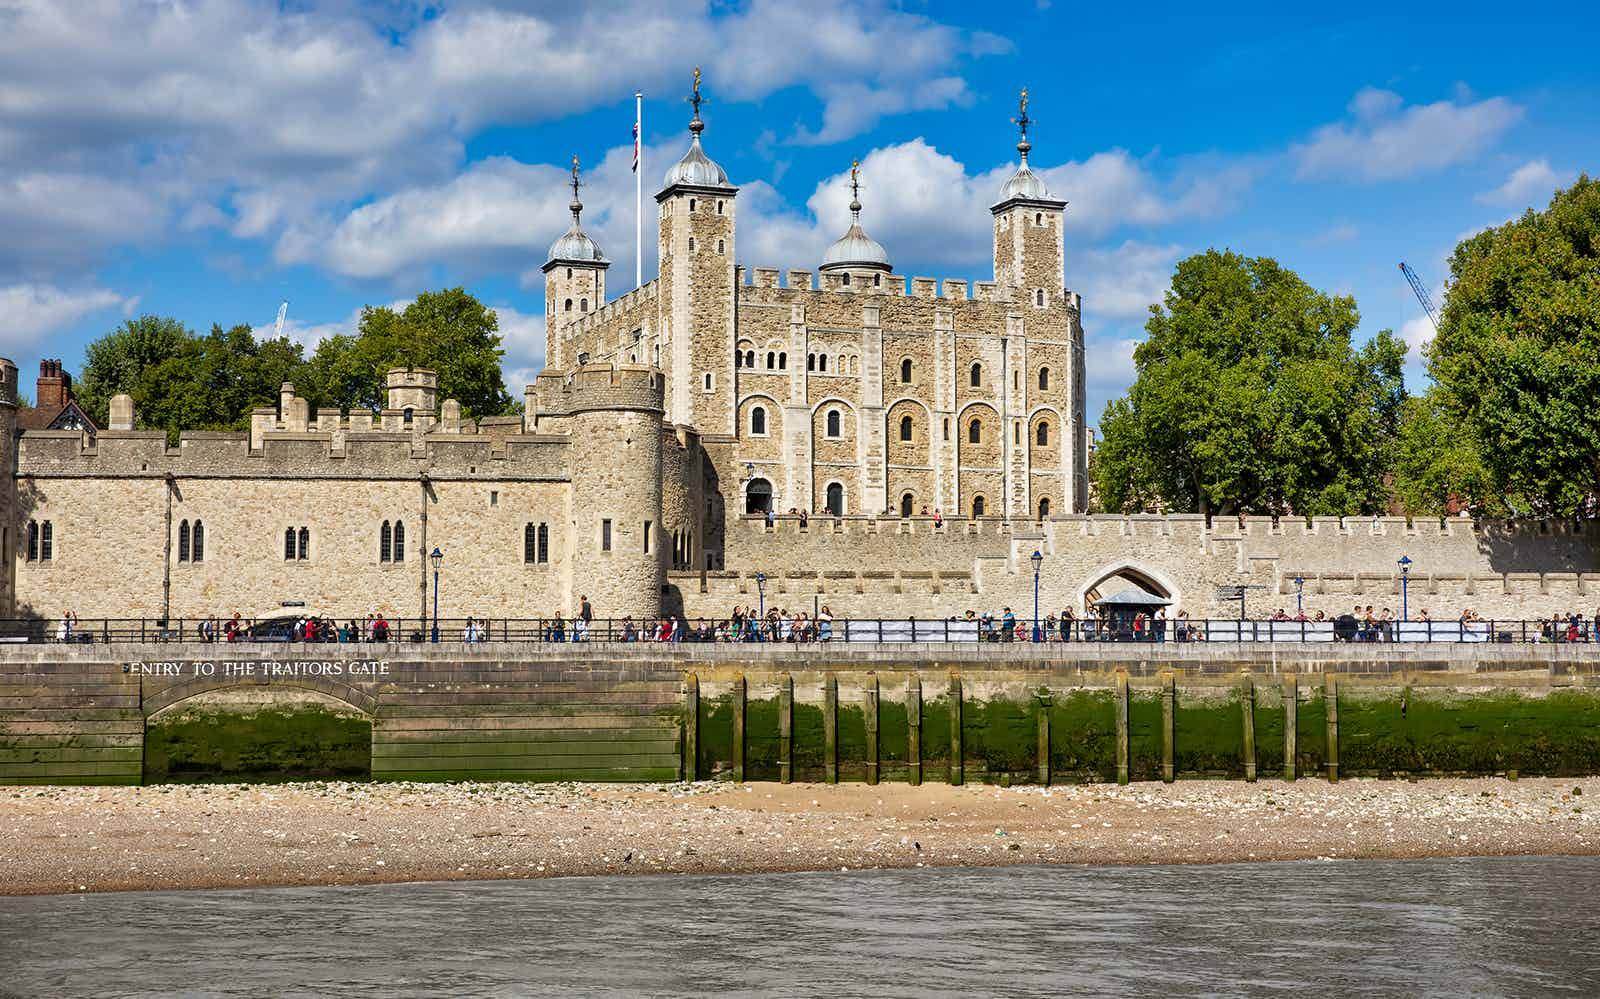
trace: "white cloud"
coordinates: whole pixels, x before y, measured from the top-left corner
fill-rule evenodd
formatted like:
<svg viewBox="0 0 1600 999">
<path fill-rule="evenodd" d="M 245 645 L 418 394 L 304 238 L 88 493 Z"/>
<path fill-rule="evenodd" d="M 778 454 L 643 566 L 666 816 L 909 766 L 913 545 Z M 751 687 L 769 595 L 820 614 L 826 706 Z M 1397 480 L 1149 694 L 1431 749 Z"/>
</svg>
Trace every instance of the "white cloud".
<svg viewBox="0 0 1600 999">
<path fill-rule="evenodd" d="M 1299 178 L 1350 177 L 1368 181 L 1391 180 L 1440 169 L 1464 161 L 1492 145 L 1522 116 L 1522 109 L 1501 96 L 1472 103 L 1463 98 L 1407 107 L 1396 93 L 1368 88 L 1358 93 L 1349 106 L 1354 121 L 1326 124 L 1315 131 L 1307 142 L 1290 147 Z"/>
<path fill-rule="evenodd" d="M 1559 172 L 1553 169 L 1545 158 L 1525 163 L 1517 168 L 1499 188 L 1478 194 L 1474 200 L 1482 204 L 1503 205 L 1521 208 L 1547 202 L 1557 189 L 1571 183 L 1575 176 L 1571 171 Z"/>
<path fill-rule="evenodd" d="M 9 351 L 39 348 L 39 340 L 68 326 L 88 315 L 124 305 L 128 300 L 115 292 L 101 288 L 70 290 L 44 284 L 29 283 L 0 287 L 0 315 L 6 318 L 0 326 L 0 346 Z"/>
<path fill-rule="evenodd" d="M 1436 335 L 1436 331 L 1430 319 L 1424 315 L 1405 320 L 1400 331 L 1400 337 L 1407 347 L 1407 359 L 1411 362 L 1420 362 L 1426 359 L 1424 351 Z"/>
<path fill-rule="evenodd" d="M 1304 241 L 1310 246 L 1324 246 L 1351 241 L 1360 237 L 1361 227 L 1352 223 L 1337 223 Z"/>
<path fill-rule="evenodd" d="M 1144 320 L 1151 305 L 1161 303 L 1169 287 L 1173 269 L 1183 251 L 1179 245 L 1151 245 L 1130 240 L 1114 247 L 1085 249 L 1069 260 L 1068 284 L 1083 294 L 1086 314 L 1117 320 Z"/>
<path fill-rule="evenodd" d="M 1133 338 L 1089 338 L 1085 346 L 1086 384 L 1097 389 L 1099 394 L 1114 396 L 1123 394 L 1135 379 L 1134 350 L 1141 341 Z M 1098 413 L 1092 412 L 1088 414 L 1091 419 L 1098 419 Z"/>
</svg>

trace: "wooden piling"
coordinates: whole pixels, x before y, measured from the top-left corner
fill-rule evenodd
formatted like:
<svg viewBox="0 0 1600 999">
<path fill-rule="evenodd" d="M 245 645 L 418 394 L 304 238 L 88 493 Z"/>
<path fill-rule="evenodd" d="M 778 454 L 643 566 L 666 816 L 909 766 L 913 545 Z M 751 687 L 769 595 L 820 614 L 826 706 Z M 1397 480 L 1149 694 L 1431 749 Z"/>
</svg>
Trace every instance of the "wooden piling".
<svg viewBox="0 0 1600 999">
<path fill-rule="evenodd" d="M 1254 706 L 1254 683 L 1252 674 L 1246 671 L 1241 674 L 1241 690 L 1242 747 L 1245 777 L 1247 782 L 1254 782 L 1257 778 L 1257 761 L 1255 735 Z"/>
<path fill-rule="evenodd" d="M 949 678 L 950 744 L 949 784 L 958 785 L 963 784 L 964 776 L 962 734 L 962 683 L 959 674 L 952 671 Z"/>
<path fill-rule="evenodd" d="M 1128 673 L 1120 670 L 1116 673 L 1115 704 L 1116 755 L 1117 767 L 1117 783 L 1125 786 L 1130 783 L 1129 717 L 1128 713 L 1129 693 Z"/>
<path fill-rule="evenodd" d="M 747 697 L 747 684 L 744 675 L 739 675 L 734 679 L 731 692 L 732 712 L 732 753 L 733 781 L 742 783 L 745 778 L 745 728 Z"/>
<path fill-rule="evenodd" d="M 908 681 L 906 703 L 908 730 L 907 756 L 908 760 L 908 780 L 911 785 L 916 786 L 922 784 L 921 737 L 922 713 L 922 694 L 920 677 L 913 672 Z"/>
<path fill-rule="evenodd" d="M 1297 676 L 1292 673 L 1283 676 L 1284 733 L 1284 766 L 1283 775 L 1285 780 L 1294 781 L 1297 777 L 1297 729 L 1298 683 Z"/>
<path fill-rule="evenodd" d="M 1325 758 L 1327 778 L 1331 782 L 1337 782 L 1339 765 L 1338 758 L 1338 706 L 1336 674 L 1330 672 L 1324 674 L 1323 692 L 1326 717 L 1326 739 L 1327 745 Z"/>
<path fill-rule="evenodd" d="M 1041 785 L 1049 786 L 1051 780 L 1050 739 L 1050 714 L 1053 698 L 1047 693 L 1041 693 L 1038 698 L 1039 703 L 1038 724 L 1038 780 Z"/>
<path fill-rule="evenodd" d="M 837 736 L 837 708 L 838 696 L 836 675 L 829 671 L 824 678 L 824 702 L 823 709 L 825 782 L 831 784 L 838 783 Z"/>
<path fill-rule="evenodd" d="M 865 772 L 867 785 L 876 785 L 879 781 L 879 682 L 875 673 L 869 673 L 865 681 L 864 694 L 864 705 L 866 749 Z"/>
<path fill-rule="evenodd" d="M 1176 676 L 1171 670 L 1164 674 L 1162 682 L 1162 780 L 1167 783 L 1172 783 L 1175 779 L 1175 714 Z"/>
<path fill-rule="evenodd" d="M 699 687 L 697 675 L 693 671 L 685 674 L 684 687 L 684 709 L 681 770 L 683 779 L 690 782 L 698 780 L 698 741 Z"/>
<path fill-rule="evenodd" d="M 779 779 L 781 783 L 791 783 L 793 779 L 792 764 L 793 740 L 793 680 L 791 674 L 785 673 L 779 680 L 778 703 L 778 716 L 779 734 L 778 755 Z"/>
</svg>

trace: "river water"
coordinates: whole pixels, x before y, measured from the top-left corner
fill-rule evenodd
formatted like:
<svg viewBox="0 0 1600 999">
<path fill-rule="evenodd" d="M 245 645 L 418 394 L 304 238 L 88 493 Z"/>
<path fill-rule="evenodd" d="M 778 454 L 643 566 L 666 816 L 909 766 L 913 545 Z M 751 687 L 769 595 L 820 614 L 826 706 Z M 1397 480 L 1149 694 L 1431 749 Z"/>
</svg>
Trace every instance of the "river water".
<svg viewBox="0 0 1600 999">
<path fill-rule="evenodd" d="M 125 995 L 748 995 L 897 996 L 1258 994 L 1311 991 L 1325 995 L 1600 995 L 1600 858 L 1495 858 L 1130 868 L 1031 867 L 733 876 L 656 876 L 0 898 L 0 995 L 120 996 Z"/>
</svg>

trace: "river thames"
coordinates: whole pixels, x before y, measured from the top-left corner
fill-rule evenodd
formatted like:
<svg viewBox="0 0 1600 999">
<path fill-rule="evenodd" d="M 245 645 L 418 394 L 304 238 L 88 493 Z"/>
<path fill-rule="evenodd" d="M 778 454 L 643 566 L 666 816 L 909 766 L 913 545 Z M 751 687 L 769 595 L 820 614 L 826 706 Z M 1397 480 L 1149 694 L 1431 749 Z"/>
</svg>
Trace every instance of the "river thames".
<svg viewBox="0 0 1600 999">
<path fill-rule="evenodd" d="M 869 996 L 1257 994 L 1302 991 L 1339 995 L 1593 995 L 1600 992 L 1600 858 L 1553 857 L 1265 863 L 1203 866 L 958 868 L 720 876 L 578 877 L 519 882 L 451 882 L 341 887 L 114 893 L 0 898 L 0 949 L 7 967 L 0 994 L 21 996 L 236 995 L 796 995 Z"/>
</svg>

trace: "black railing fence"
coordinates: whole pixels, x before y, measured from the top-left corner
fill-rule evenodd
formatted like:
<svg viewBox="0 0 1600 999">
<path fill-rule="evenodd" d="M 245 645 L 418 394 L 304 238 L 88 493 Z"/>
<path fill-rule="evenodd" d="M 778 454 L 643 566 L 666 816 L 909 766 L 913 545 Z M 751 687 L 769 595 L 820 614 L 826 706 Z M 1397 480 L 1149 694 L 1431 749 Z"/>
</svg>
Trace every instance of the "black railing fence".
<svg viewBox="0 0 1600 999">
<path fill-rule="evenodd" d="M 427 644 L 626 642 L 810 643 L 815 642 L 976 644 L 1135 642 L 1290 643 L 1592 643 L 1600 633 L 1600 619 L 1361 622 L 1349 617 L 1331 621 L 1180 619 L 1115 625 L 1093 620 L 1040 622 L 1037 634 L 1031 620 L 905 619 L 760 620 L 599 618 L 588 622 L 554 618 L 470 618 L 314 621 L 308 625 L 287 617 L 234 623 L 226 619 L 84 619 L 66 623 L 36 619 L 0 620 L 0 642 L 48 643 Z"/>
</svg>

